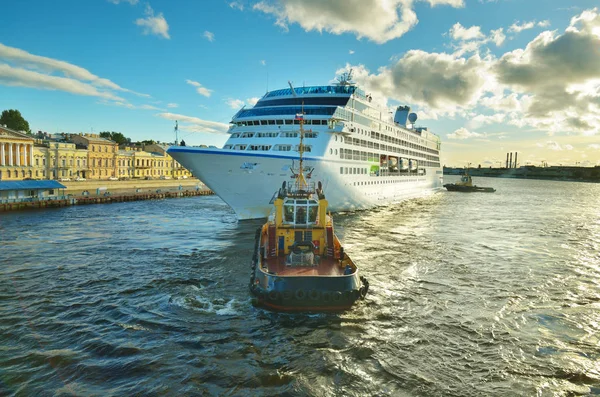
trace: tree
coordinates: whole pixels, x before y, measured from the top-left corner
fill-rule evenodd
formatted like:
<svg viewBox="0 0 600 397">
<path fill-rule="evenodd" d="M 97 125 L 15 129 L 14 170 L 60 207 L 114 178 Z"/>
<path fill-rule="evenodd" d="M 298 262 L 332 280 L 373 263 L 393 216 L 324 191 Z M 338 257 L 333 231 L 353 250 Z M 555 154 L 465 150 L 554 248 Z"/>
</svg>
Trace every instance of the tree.
<svg viewBox="0 0 600 397">
<path fill-rule="evenodd" d="M 29 123 L 24 119 L 19 111 L 15 109 L 8 110 L 4 110 L 0 117 L 0 125 L 5 125 L 9 128 L 16 131 L 24 131 L 29 134 L 31 134 Z"/>
<path fill-rule="evenodd" d="M 114 132 L 102 131 L 104 132 L 100 132 L 99 136 L 103 138 L 109 139 L 115 142 L 119 145 L 130 142 L 130 139 L 125 137 L 122 133 L 118 132 Z"/>
</svg>

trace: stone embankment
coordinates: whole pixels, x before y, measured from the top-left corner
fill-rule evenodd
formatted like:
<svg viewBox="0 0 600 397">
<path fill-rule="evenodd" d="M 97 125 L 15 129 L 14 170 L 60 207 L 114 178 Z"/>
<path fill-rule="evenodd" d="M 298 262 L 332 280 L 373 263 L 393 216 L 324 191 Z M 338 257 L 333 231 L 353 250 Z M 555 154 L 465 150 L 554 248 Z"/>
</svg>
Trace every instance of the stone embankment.
<svg viewBox="0 0 600 397">
<path fill-rule="evenodd" d="M 81 205 L 146 200 L 210 195 L 214 193 L 196 179 L 187 179 L 183 180 L 144 180 L 122 181 L 95 181 L 73 182 L 61 182 L 66 188 L 63 195 L 56 197 L 40 199 L 23 199 L 8 203 L 0 203 L 0 212 L 5 211 L 60 207 L 75 205 Z"/>
</svg>

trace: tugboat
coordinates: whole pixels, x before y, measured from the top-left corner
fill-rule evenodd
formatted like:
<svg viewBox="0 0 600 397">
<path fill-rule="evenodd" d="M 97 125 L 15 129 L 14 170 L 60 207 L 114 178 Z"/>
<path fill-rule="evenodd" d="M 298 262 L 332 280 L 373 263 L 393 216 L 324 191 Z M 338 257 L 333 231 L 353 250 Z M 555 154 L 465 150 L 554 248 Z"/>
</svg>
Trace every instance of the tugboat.
<svg viewBox="0 0 600 397">
<path fill-rule="evenodd" d="M 443 185 L 448 191 L 471 192 L 486 192 L 491 193 L 495 192 L 495 189 L 490 187 L 480 187 L 473 185 L 471 176 L 469 175 L 467 170 L 465 170 L 465 174 L 461 178 L 460 182 L 455 183 L 451 184 L 447 184 Z"/>
<path fill-rule="evenodd" d="M 302 114 L 295 117 L 300 120 L 299 167 L 289 167 L 294 181 L 284 181 L 280 189 L 275 193 L 271 202 L 274 207 L 266 223 L 257 229 L 250 282 L 250 291 L 255 297 L 253 303 L 271 310 L 282 311 L 326 312 L 347 310 L 359 299 L 364 299 L 369 289 L 369 284 L 365 277 L 359 276 L 357 267 L 347 254 L 334 232 L 333 217 L 326 212 L 328 204 L 320 181 L 317 185 L 307 182 L 312 171 L 303 167 L 304 137 Z"/>
</svg>

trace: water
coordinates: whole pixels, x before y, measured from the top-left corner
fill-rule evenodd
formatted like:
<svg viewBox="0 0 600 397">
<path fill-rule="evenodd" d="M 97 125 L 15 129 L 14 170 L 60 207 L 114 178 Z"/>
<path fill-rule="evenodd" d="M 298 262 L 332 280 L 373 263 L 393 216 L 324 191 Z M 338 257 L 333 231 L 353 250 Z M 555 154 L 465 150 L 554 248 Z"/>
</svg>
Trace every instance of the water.
<svg viewBox="0 0 600 397">
<path fill-rule="evenodd" d="M 439 193 L 431 197 L 371 211 L 335 215 L 337 231 L 350 255 L 370 281 L 370 295 L 353 310 L 342 314 L 275 314 L 251 307 L 248 286 L 254 231 L 261 221 L 239 221 L 217 196 L 75 207 L 41 211 L 0 214 L 0 395 L 33 396 L 211 395 L 218 396 L 551 396 L 600 395 L 600 184 L 477 178 L 476 184 L 496 187 L 496 194 Z"/>
</svg>

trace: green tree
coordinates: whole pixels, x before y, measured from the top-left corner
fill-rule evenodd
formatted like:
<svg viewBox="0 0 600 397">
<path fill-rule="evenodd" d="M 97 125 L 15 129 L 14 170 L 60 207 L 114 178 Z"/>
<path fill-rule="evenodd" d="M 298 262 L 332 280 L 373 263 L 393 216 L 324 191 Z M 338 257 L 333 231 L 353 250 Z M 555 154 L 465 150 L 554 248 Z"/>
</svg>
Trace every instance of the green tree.
<svg viewBox="0 0 600 397">
<path fill-rule="evenodd" d="M 122 133 L 118 132 L 112 132 L 104 131 L 99 133 L 100 137 L 104 138 L 109 139 L 115 142 L 119 145 L 129 142 L 130 140 L 123 135 Z"/>
<path fill-rule="evenodd" d="M 16 131 L 24 131 L 29 134 L 31 134 L 29 123 L 24 119 L 19 111 L 15 109 L 8 110 L 4 110 L 0 117 L 0 125 L 5 125 L 9 128 Z"/>
</svg>

